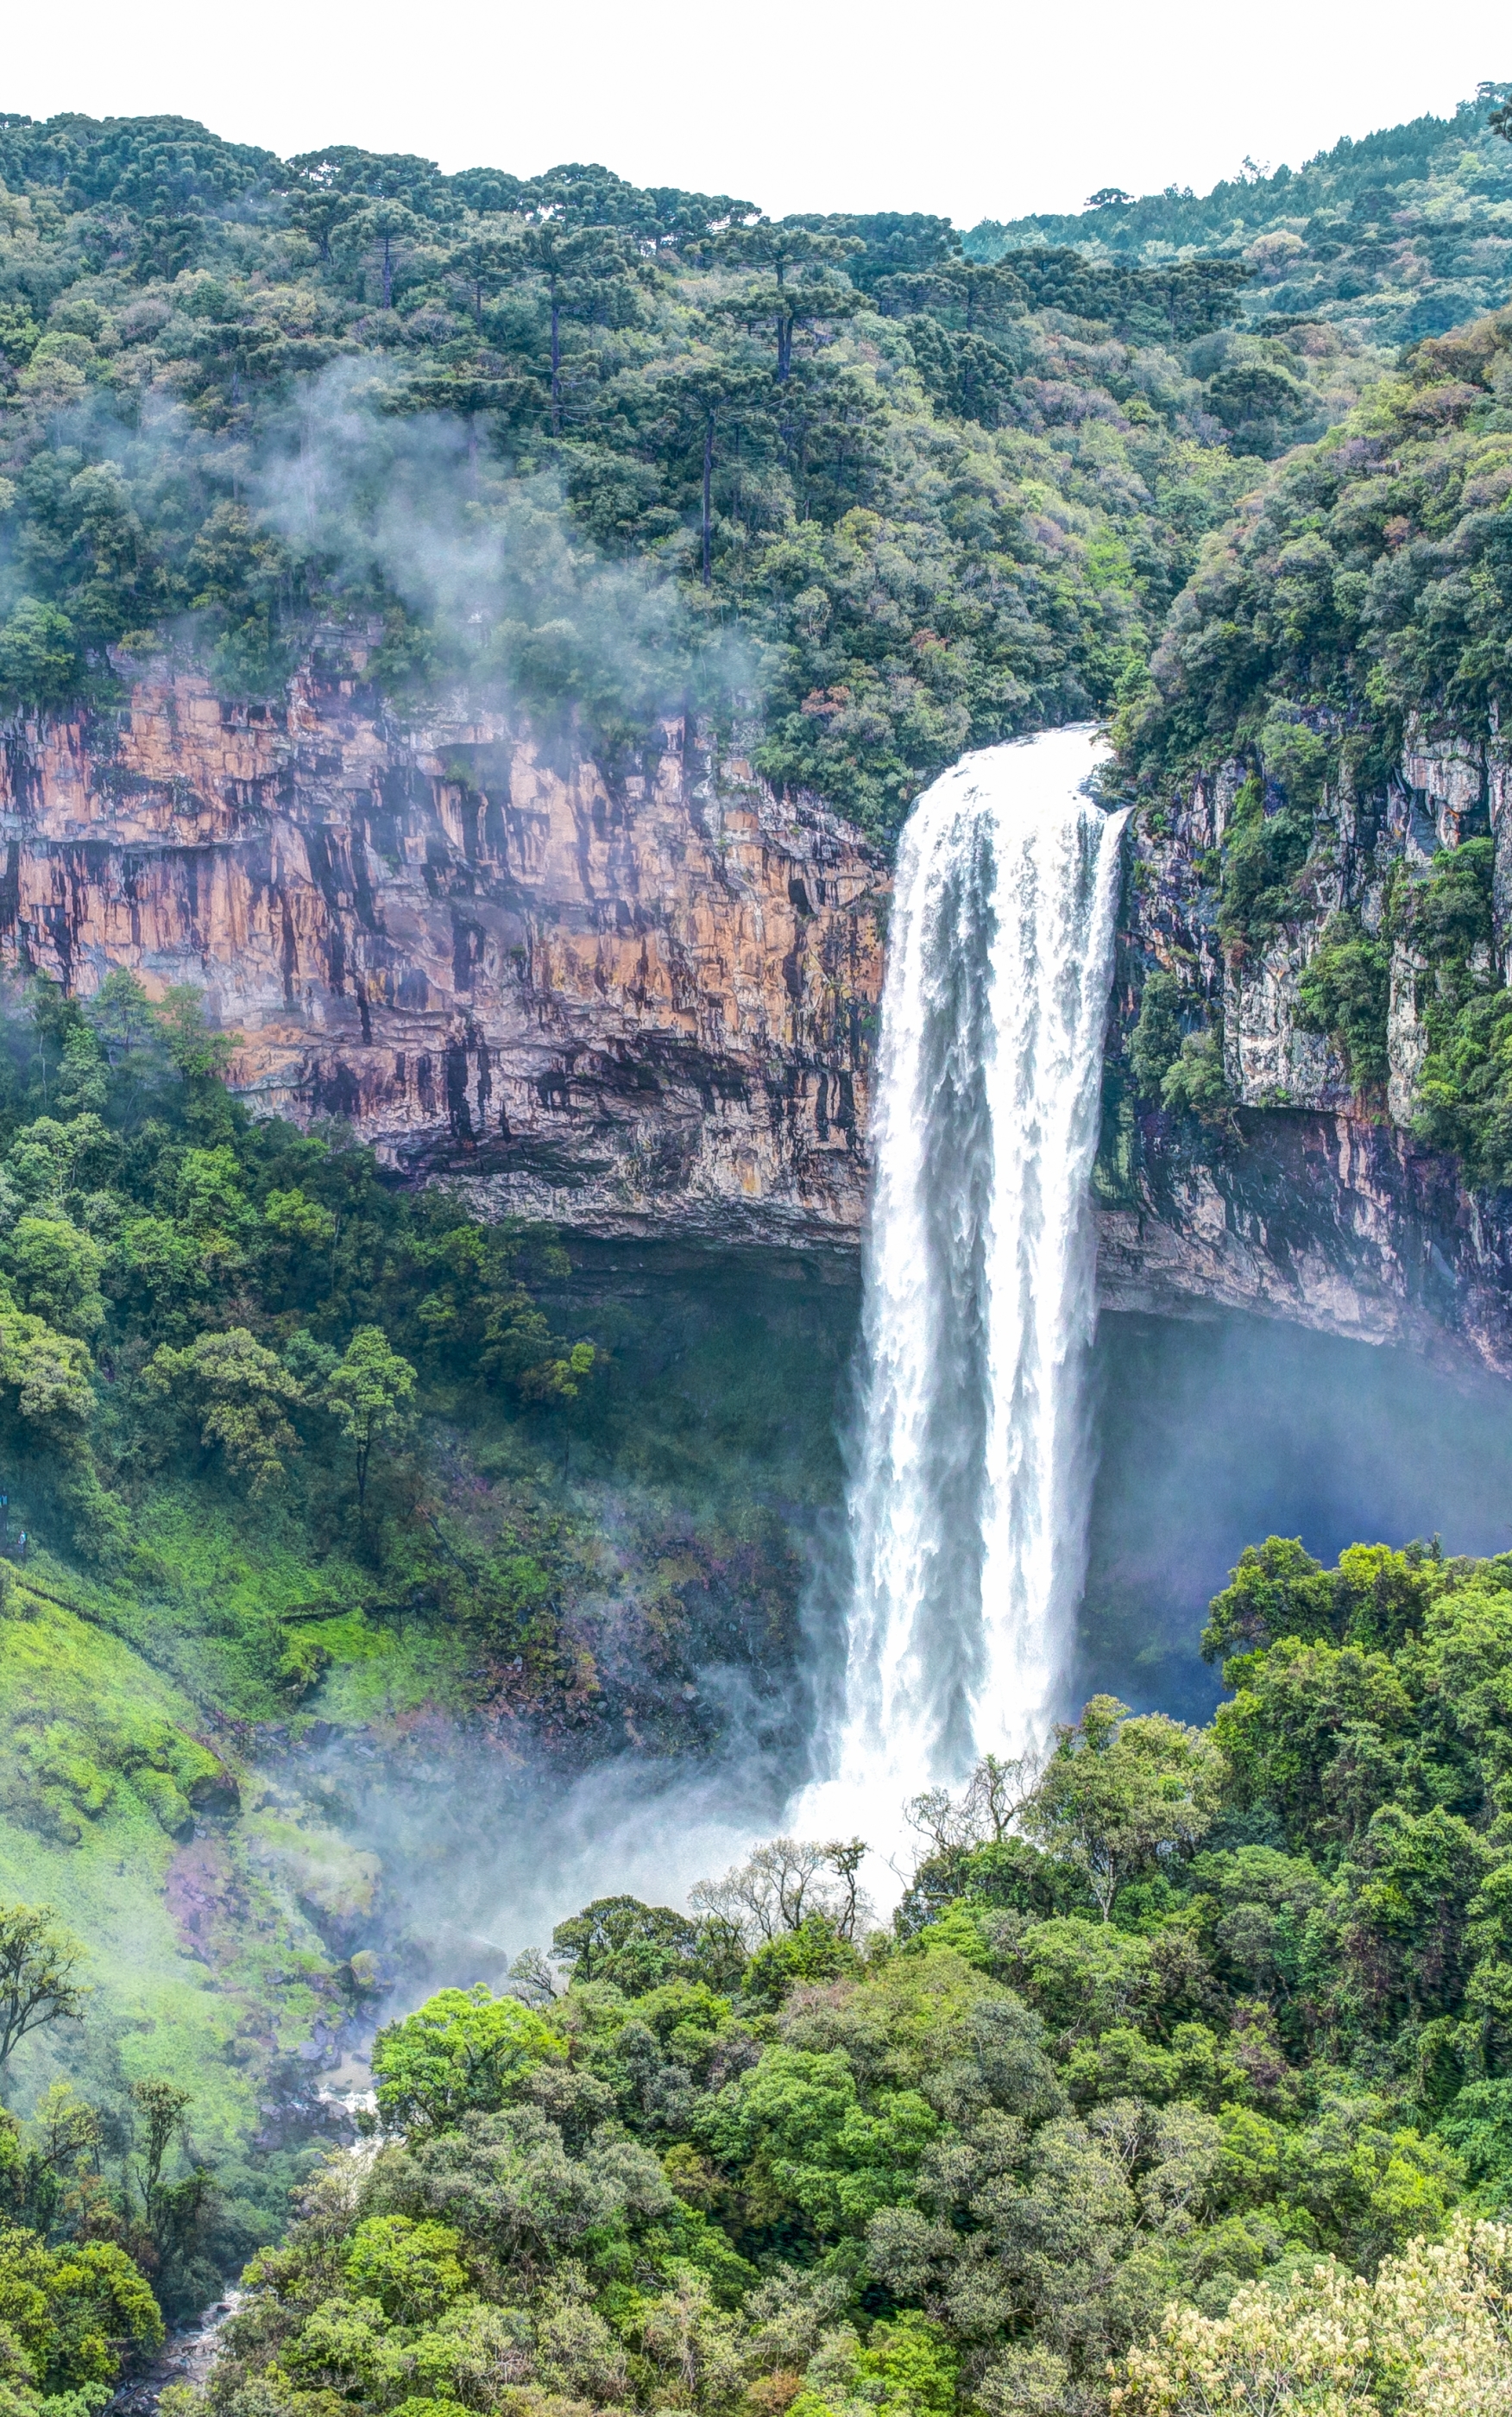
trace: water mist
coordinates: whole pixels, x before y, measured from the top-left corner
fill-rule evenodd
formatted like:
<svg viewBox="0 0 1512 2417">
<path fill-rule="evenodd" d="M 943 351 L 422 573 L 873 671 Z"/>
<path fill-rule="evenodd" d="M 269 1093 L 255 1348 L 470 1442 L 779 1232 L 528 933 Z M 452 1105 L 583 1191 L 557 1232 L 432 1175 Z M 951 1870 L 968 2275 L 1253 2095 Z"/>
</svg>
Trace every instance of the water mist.
<svg viewBox="0 0 1512 2417">
<path fill-rule="evenodd" d="M 807 1825 L 845 1820 L 879 1838 L 907 1798 L 931 1783 L 960 1780 L 981 1753 L 1021 1754 L 1043 1738 L 1059 1710 L 1071 1630 L 1085 1570 L 1091 1458 L 1084 1376 L 1096 1323 L 1096 1241 L 1090 1201 L 1117 892 L 1119 824 L 1084 794 L 1101 750 L 1093 733 L 1071 729 L 973 753 L 936 782 L 916 804 L 900 842 L 875 1097 L 875 1193 L 865 1271 L 862 1393 L 848 1508 L 854 1565 L 843 1708 L 831 1746 L 831 1775 L 801 1809 Z"/>
</svg>

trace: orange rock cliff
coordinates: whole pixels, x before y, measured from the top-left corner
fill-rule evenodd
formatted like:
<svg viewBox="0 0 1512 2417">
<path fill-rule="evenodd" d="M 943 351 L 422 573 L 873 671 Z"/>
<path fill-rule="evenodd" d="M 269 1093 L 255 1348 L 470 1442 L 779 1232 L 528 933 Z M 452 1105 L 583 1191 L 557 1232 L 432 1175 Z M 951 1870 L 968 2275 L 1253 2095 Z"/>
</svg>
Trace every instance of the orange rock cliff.
<svg viewBox="0 0 1512 2417">
<path fill-rule="evenodd" d="M 0 958 L 38 968 L 86 997 L 113 965 L 130 966 L 155 996 L 175 981 L 202 985 L 211 1021 L 242 1036 L 231 1079 L 250 1103 L 301 1121 L 339 1115 L 393 1165 L 475 1175 L 495 1206 L 610 1233 L 667 1232 L 804 1242 L 854 1238 L 864 1211 L 867 1073 L 881 983 L 885 868 L 854 832 L 816 804 L 781 805 L 739 760 L 716 763 L 675 721 L 636 771 L 613 778 L 570 751 L 556 756 L 501 720 L 404 724 L 361 682 L 301 674 L 278 707 L 227 705 L 202 676 L 167 669 L 141 677 L 118 710 L 11 726 L 0 772 L 6 858 L 0 891 Z"/>
</svg>

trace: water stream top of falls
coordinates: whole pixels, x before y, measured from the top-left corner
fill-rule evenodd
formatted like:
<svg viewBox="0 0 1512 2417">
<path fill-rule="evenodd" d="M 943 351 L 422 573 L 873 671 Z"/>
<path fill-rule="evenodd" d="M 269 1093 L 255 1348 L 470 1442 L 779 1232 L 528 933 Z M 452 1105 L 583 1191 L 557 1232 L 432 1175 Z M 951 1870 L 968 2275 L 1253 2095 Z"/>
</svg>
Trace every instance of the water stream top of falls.
<svg viewBox="0 0 1512 2417">
<path fill-rule="evenodd" d="M 1084 1376 L 1096 1322 L 1096 1244 L 1090 1200 L 1117 896 L 1120 816 L 1104 813 L 1086 793 L 1104 747 L 1093 731 L 1072 728 L 969 754 L 920 797 L 900 841 L 875 1094 L 873 1211 L 866 1258 L 862 1385 L 847 1507 L 854 1564 L 842 1708 L 829 1743 L 829 1780 L 811 1792 L 804 1819 L 885 1834 L 904 1800 L 934 1783 L 959 1781 L 984 1752 L 1017 1756 L 1042 1741 L 1061 1710 L 1071 1630 L 1084 1575 L 1091 1462 Z"/>
</svg>

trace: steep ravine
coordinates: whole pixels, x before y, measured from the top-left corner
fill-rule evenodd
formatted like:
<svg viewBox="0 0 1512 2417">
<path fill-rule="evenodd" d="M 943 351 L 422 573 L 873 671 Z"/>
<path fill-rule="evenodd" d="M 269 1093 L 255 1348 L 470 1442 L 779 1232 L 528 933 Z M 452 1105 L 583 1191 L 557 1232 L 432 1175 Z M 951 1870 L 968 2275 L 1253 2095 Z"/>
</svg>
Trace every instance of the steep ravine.
<svg viewBox="0 0 1512 2417">
<path fill-rule="evenodd" d="M 132 965 L 155 991 L 178 980 L 204 986 L 213 1018 L 244 1036 L 233 1077 L 247 1098 L 302 1121 L 340 1116 L 396 1166 L 474 1178 L 498 1209 L 546 1216 L 584 1233 L 846 1247 L 855 1242 L 867 1195 L 867 1083 L 885 936 L 886 868 L 856 833 L 812 799 L 783 803 L 748 768 L 673 720 L 656 752 L 612 771 L 491 719 L 415 727 L 355 679 L 301 675 L 279 707 L 235 707 L 196 675 L 163 669 L 140 677 L 122 709 L 11 725 L 3 741 L 0 953 L 88 993 L 113 964 Z M 1512 759 L 1495 737 L 1407 753 L 1383 800 L 1334 803 L 1334 868 L 1311 919 L 1240 966 L 1223 962 L 1208 873 L 1241 772 L 1232 767 L 1129 836 L 1117 1011 L 1126 1033 L 1142 968 L 1179 963 L 1224 1009 L 1228 1081 L 1239 1104 L 1227 1133 L 1201 1135 L 1146 1111 L 1101 1206 L 1101 1286 L 1109 1305 L 1182 1314 L 1217 1303 L 1512 1372 L 1512 1217 L 1464 1193 L 1452 1163 L 1421 1152 L 1403 1130 L 1422 1042 L 1405 964 L 1396 980 L 1389 1117 L 1358 1109 L 1335 1052 L 1295 1024 L 1296 977 L 1327 910 L 1341 901 L 1369 915 L 1393 861 L 1487 828 L 1498 837 L 1498 916 L 1512 933 Z"/>
</svg>

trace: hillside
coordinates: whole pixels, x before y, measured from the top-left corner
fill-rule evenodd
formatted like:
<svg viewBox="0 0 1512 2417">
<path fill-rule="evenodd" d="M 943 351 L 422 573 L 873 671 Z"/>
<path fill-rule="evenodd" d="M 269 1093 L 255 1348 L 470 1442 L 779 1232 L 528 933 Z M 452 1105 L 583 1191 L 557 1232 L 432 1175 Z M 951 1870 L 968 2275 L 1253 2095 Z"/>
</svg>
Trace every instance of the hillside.
<svg viewBox="0 0 1512 2417">
<path fill-rule="evenodd" d="M 529 185 L 489 170 L 445 177 L 424 160 L 336 149 L 285 163 L 174 119 L 0 127 L 3 548 L 0 697 L 14 709 L 113 700 L 133 660 L 173 650 L 244 701 L 273 698 L 310 649 L 338 673 L 351 648 L 396 701 L 482 694 L 548 732 L 568 725 L 607 760 L 644 738 L 659 714 L 689 709 L 737 737 L 779 788 L 810 788 L 885 842 L 925 778 L 969 745 L 1106 707 L 1148 655 L 1167 606 L 1263 459 L 1337 420 L 1383 366 L 1371 327 L 1329 320 L 1230 335 L 1252 263 L 1164 258 L 1096 274 L 1069 248 L 984 266 L 944 220 L 905 216 L 766 220 L 743 200 L 631 188 L 602 168 L 561 168 Z M 1490 180 L 1506 147 L 1476 131 Z M 1501 298 L 1494 237 L 1478 272 Z M 1398 273 L 1382 251 L 1370 290 Z"/>
<path fill-rule="evenodd" d="M 1126 1003 L 1126 1075 L 1148 1103 L 1206 1124 L 1215 1148 L 1235 1106 L 1335 1109 L 1401 1130 L 1415 1149 L 1449 1151 L 1486 1207 L 1485 1258 L 1512 1169 L 1506 1144 L 1505 971 L 1509 936 L 1507 716 L 1509 707 L 1507 507 L 1512 488 L 1512 322 L 1504 312 L 1418 346 L 1323 444 L 1294 453 L 1253 496 L 1175 606 L 1142 693 L 1126 705 L 1122 741 L 1132 793 L 1147 798 L 1136 844 L 1149 936 Z"/>
<path fill-rule="evenodd" d="M 1178 259 L 1243 259 L 1254 273 L 1242 299 L 1246 323 L 1263 335 L 1286 335 L 1302 321 L 1349 331 L 1367 343 L 1399 345 L 1443 332 L 1504 300 L 1512 241 L 1512 156 L 1487 126 L 1488 105 L 1506 99 L 1507 85 L 1487 84 L 1448 121 L 1428 116 L 1355 140 L 1348 138 L 1294 170 L 1253 168 L 1201 197 L 1176 188 L 1138 199 L 1111 190 L 1084 212 L 982 222 L 963 238 L 965 251 L 983 261 L 1008 258 L 1025 247 L 1074 247 L 1091 266 L 1154 266 Z"/>
<path fill-rule="evenodd" d="M 1204 1639 L 1236 1692 L 1202 1730 L 1096 1697 L 1038 1771 L 986 1758 L 963 1796 L 937 1787 L 915 1801 L 913 1879 L 890 1927 L 870 1925 L 847 1847 L 778 1841 L 697 1893 L 692 1916 L 615 1893 L 557 1927 L 554 1964 L 514 1999 L 452 1990 L 381 2031 L 374 2050 L 378 2139 L 320 2178 L 284 2245 L 256 2260 L 219 2368 L 185 2412 L 312 2403 L 334 2388 L 363 2409 L 431 2408 L 852 2411 L 1038 2417 L 1494 2408 L 1505 2386 L 1509 2166 L 1503 1691 L 1510 1649 L 1506 1560 L 1474 1563 L 1356 1545 L 1330 1571 L 1276 1537 L 1243 1555 Z"/>
<path fill-rule="evenodd" d="M 187 991 L 154 1011 L 130 976 L 117 976 L 87 1014 L 48 984 L 10 996 L 0 1028 L 0 1902 L 51 1905 L 83 1944 L 86 2015 L 25 2040 L 6 2065 L 9 2103 L 30 2115 L 64 2081 L 97 2109 L 121 2157 L 143 2130 L 130 2093 L 161 2084 L 186 2095 L 181 2168 L 204 2161 L 215 2185 L 199 2221 L 137 2244 L 171 2309 L 197 2306 L 282 2221 L 288 2186 L 345 2112 L 321 2093 L 385 1993 L 454 1969 L 466 1892 L 424 1868 L 436 1775 L 473 1769 L 457 1817 L 517 1822 L 529 1791 L 633 1744 L 645 1756 L 717 1756 L 733 1719 L 790 1754 L 802 1534 L 836 1485 L 828 1408 L 849 1338 L 852 1293 L 695 1267 L 572 1270 L 549 1230 L 481 1224 L 447 1193 L 405 1193 L 339 1127 L 314 1137 L 249 1115 L 219 1079 L 228 1050 Z M 797 1369 L 827 1376 L 794 1410 Z"/>
</svg>

